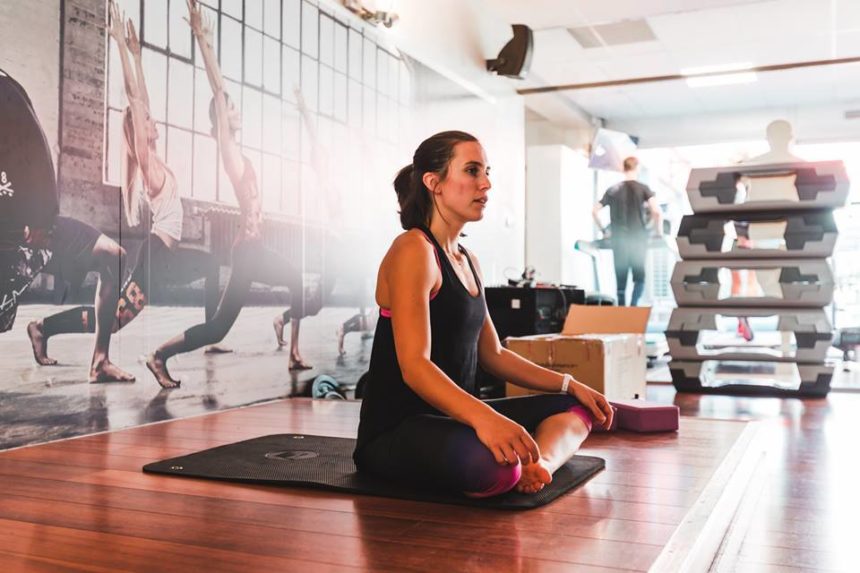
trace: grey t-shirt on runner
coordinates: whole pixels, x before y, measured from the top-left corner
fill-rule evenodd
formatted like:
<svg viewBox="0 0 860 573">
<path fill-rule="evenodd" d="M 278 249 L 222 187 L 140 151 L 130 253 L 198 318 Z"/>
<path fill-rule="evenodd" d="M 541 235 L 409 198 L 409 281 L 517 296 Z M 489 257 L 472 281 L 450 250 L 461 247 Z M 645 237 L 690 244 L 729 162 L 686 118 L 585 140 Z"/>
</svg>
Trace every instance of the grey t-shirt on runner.
<svg viewBox="0 0 860 573">
<path fill-rule="evenodd" d="M 615 235 L 647 235 L 645 205 L 655 194 L 649 187 L 637 181 L 631 180 L 625 180 L 609 188 L 600 201 L 601 204 L 610 208 L 611 232 Z"/>
</svg>

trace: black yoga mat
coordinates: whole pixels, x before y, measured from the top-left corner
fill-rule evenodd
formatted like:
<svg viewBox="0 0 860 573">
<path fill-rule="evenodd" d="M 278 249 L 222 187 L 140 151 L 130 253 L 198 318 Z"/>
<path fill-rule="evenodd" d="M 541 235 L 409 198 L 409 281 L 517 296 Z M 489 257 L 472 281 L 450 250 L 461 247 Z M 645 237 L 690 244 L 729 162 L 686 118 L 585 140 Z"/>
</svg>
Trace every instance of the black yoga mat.
<svg viewBox="0 0 860 573">
<path fill-rule="evenodd" d="M 280 434 L 261 437 L 214 448 L 191 454 L 148 464 L 142 468 L 145 472 L 258 484 L 310 488 L 423 501 L 503 509 L 529 509 L 544 505 L 584 482 L 606 466 L 602 458 L 587 456 L 576 456 L 556 472 L 552 483 L 536 494 L 522 494 L 513 492 L 487 499 L 472 499 L 460 494 L 443 491 L 420 489 L 358 473 L 352 459 L 355 440 L 351 439 L 295 434 Z"/>
</svg>

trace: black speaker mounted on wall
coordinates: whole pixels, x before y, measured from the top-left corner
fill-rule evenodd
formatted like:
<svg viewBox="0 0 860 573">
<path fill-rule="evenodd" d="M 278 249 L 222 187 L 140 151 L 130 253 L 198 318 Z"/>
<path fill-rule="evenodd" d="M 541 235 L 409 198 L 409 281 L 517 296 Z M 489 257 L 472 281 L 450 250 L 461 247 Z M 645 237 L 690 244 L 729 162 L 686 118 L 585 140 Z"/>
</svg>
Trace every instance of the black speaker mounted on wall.
<svg viewBox="0 0 860 573">
<path fill-rule="evenodd" d="M 533 48 L 533 32 L 528 26 L 521 24 L 512 25 L 514 36 L 500 51 L 496 59 L 486 60 L 487 71 L 495 72 L 499 75 L 519 79 L 524 79 L 528 73 L 531 63 Z"/>
</svg>

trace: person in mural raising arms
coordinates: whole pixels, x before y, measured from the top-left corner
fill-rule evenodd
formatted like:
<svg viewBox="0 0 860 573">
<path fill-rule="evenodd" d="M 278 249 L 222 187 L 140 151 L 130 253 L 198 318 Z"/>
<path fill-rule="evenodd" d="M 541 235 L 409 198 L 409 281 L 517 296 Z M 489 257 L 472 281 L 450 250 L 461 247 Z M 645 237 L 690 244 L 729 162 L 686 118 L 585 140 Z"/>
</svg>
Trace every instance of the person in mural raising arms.
<svg viewBox="0 0 860 573">
<path fill-rule="evenodd" d="M 189 12 L 188 21 L 202 53 L 209 82 L 213 92 L 209 113 L 222 164 L 234 190 L 240 208 L 240 228 L 232 249 L 231 274 L 213 318 L 191 328 L 160 346 L 147 360 L 147 365 L 160 385 L 165 388 L 176 388 L 181 382 L 171 377 L 167 368 L 167 361 L 176 354 L 188 352 L 223 339 L 232 327 L 247 299 L 252 282 L 289 287 L 291 297 L 290 317 L 297 322 L 303 317 L 303 289 L 301 273 L 284 258 L 265 246 L 262 235 L 261 197 L 255 171 L 249 159 L 243 155 L 235 136 L 241 128 L 241 117 L 224 89 L 224 81 L 213 49 L 210 25 L 204 17 L 196 0 L 187 0 Z M 294 368 L 303 362 L 296 345 L 290 354 L 290 366 Z M 298 340 L 298 327 L 294 327 L 295 340 Z"/>
<path fill-rule="evenodd" d="M 448 131 L 429 137 L 415 151 L 412 163 L 401 170 L 394 182 L 401 210 L 400 217 L 404 232 L 395 239 L 379 266 L 376 295 L 380 310 L 361 410 L 354 460 L 360 471 L 413 484 L 442 487 L 474 497 L 488 497 L 516 489 L 523 493 L 535 493 L 552 481 L 552 474 L 575 453 L 595 422 L 609 429 L 614 412 L 604 396 L 567 375 L 545 369 L 502 347 L 485 303 L 481 271 L 476 257 L 458 242 L 465 224 L 482 220 L 491 187 L 485 151 L 476 138 L 461 131 Z M 525 388 L 557 393 L 480 401 L 475 378 L 478 363 L 491 374 Z"/>
<path fill-rule="evenodd" d="M 121 289 L 111 330 L 116 332 L 134 319 L 145 307 L 154 291 L 165 284 L 186 284 L 205 277 L 206 317 L 213 316 L 218 300 L 219 265 L 210 254 L 200 250 L 178 247 L 182 237 L 183 209 L 175 176 L 156 150 L 158 131 L 150 113 L 150 102 L 143 72 L 140 44 L 132 21 L 124 22 L 115 2 L 110 0 L 108 32 L 118 48 L 128 103 L 123 116 L 122 201 L 126 218 L 131 226 L 140 225 L 141 190 L 138 182 L 140 178 L 152 218 L 149 234 L 140 247 L 131 273 Z M 41 328 L 44 345 L 50 336 L 65 333 L 93 332 L 95 323 L 96 308 L 82 305 L 46 318 Z M 130 375 L 120 372 L 118 380 L 133 379 Z M 134 59 L 133 69 L 129 51 Z"/>
<path fill-rule="evenodd" d="M 314 119 L 309 112 L 300 88 L 294 87 L 294 93 L 303 125 L 307 131 L 310 150 L 311 165 L 317 179 L 318 186 L 324 198 L 323 204 L 326 208 L 325 219 L 328 224 L 325 239 L 324 259 L 325 263 L 322 273 L 322 299 L 329 297 L 337 284 L 345 283 L 357 293 L 361 305 L 358 313 L 345 321 L 336 330 L 338 356 L 344 356 L 344 336 L 351 332 L 366 332 L 375 325 L 375 316 L 371 316 L 364 305 L 369 290 L 366 285 L 369 274 L 360 254 L 355 251 L 354 244 L 345 235 L 344 231 L 349 223 L 344 218 L 340 194 L 330 175 L 328 160 L 329 155 L 321 143 L 315 125 Z M 285 324 L 290 320 L 289 309 L 273 318 L 273 325 L 279 349 L 287 345 L 283 336 Z M 291 345 L 297 340 L 297 332 L 292 332 Z M 320 302 L 325 305 L 325 299 Z"/>
</svg>

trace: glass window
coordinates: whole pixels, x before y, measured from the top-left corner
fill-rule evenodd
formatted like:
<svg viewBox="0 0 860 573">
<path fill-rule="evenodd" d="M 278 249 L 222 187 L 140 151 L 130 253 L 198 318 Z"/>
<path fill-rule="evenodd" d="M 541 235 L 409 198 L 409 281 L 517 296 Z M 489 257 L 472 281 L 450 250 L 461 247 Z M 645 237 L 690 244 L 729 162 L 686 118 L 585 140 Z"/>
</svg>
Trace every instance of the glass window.
<svg viewBox="0 0 860 573">
<path fill-rule="evenodd" d="M 334 110 L 333 114 L 336 120 L 346 123 L 348 117 L 347 96 L 347 79 L 344 74 L 336 73 L 334 75 Z"/>
<path fill-rule="evenodd" d="M 217 198 L 217 177 L 218 169 L 217 144 L 212 137 L 196 134 L 194 140 L 193 197 L 214 202 Z"/>
<path fill-rule="evenodd" d="M 349 29 L 348 56 L 349 78 L 362 81 L 362 51 L 363 39 L 360 33 L 353 29 Z"/>
<path fill-rule="evenodd" d="M 223 76 L 237 80 L 242 80 L 242 56 L 243 52 L 242 47 L 242 25 L 237 21 L 227 17 L 222 17 L 221 22 L 221 38 L 222 48 L 220 54 Z"/>
<path fill-rule="evenodd" d="M 242 141 L 245 146 L 249 146 L 255 149 L 261 149 L 262 133 L 262 96 L 261 92 L 246 86 L 243 91 L 242 120 Z"/>
<path fill-rule="evenodd" d="M 182 19 L 187 17 L 187 8 L 185 2 L 181 2 L 174 0 L 169 4 L 169 48 L 172 53 L 190 59 L 192 55 L 192 35 L 190 26 Z"/>
<path fill-rule="evenodd" d="M 189 129 L 193 127 L 194 81 L 194 71 L 192 66 L 172 57 L 169 61 L 169 89 L 167 121 L 173 125 Z"/>
<path fill-rule="evenodd" d="M 211 123 L 209 115 L 209 108 L 212 97 L 212 92 L 205 70 L 195 69 L 194 104 L 194 130 L 201 133 L 209 134 L 211 131 Z"/>
<path fill-rule="evenodd" d="M 375 88 L 376 84 L 376 55 L 377 49 L 375 43 L 369 39 L 365 37 L 363 48 L 363 79 L 365 85 Z"/>
<path fill-rule="evenodd" d="M 310 164 L 312 147 L 310 140 L 310 136 L 309 131 L 310 127 L 307 122 L 313 122 L 313 126 L 315 129 L 320 117 L 315 114 L 308 114 L 308 116 L 301 117 L 300 143 L 301 147 L 300 159 L 303 164 Z"/>
<path fill-rule="evenodd" d="M 318 63 L 307 56 L 302 56 L 302 80 L 301 84 L 302 94 L 309 110 L 313 111 L 317 111 L 318 105 Z"/>
<path fill-rule="evenodd" d="M 144 2 L 144 30 L 145 34 L 142 40 L 151 45 L 163 49 L 167 49 L 168 14 L 166 2 L 151 2 Z"/>
<path fill-rule="evenodd" d="M 282 119 L 281 123 L 282 131 L 282 148 L 284 157 L 297 161 L 300 157 L 300 143 L 301 119 L 298 111 L 293 105 L 285 104 L 282 108 Z"/>
<path fill-rule="evenodd" d="M 164 121 L 166 117 L 167 72 L 167 58 L 163 54 L 150 50 L 143 50 L 142 56 L 143 68 L 150 100 L 150 112 L 156 121 Z"/>
<path fill-rule="evenodd" d="M 387 95 L 392 98 L 398 98 L 398 89 L 399 60 L 389 54 L 388 59 L 389 68 L 388 85 L 388 91 Z"/>
<path fill-rule="evenodd" d="M 109 183 L 117 185 L 121 185 L 121 157 L 123 146 L 122 114 L 114 110 L 109 110 L 107 120 L 107 151 L 105 180 Z"/>
<path fill-rule="evenodd" d="M 363 97 L 363 120 L 362 125 L 369 135 L 376 135 L 376 112 L 377 108 L 376 103 L 376 92 L 369 87 L 365 87 Z"/>
<path fill-rule="evenodd" d="M 344 73 L 348 72 L 348 30 L 345 25 L 335 22 L 334 25 L 334 67 L 336 71 Z"/>
<path fill-rule="evenodd" d="M 283 0 L 283 11 L 282 15 L 283 21 L 283 42 L 297 49 L 301 49 L 301 0 Z"/>
<path fill-rule="evenodd" d="M 245 5 L 245 22 L 246 26 L 250 26 L 257 30 L 262 31 L 263 29 L 263 14 L 264 6 L 263 4 L 264 0 L 246 0 Z"/>
<path fill-rule="evenodd" d="M 329 16 L 322 14 L 319 19 L 319 59 L 322 64 L 333 66 L 334 62 L 334 22 Z"/>
<path fill-rule="evenodd" d="M 300 53 L 290 47 L 284 46 L 282 52 L 283 56 L 282 63 L 282 96 L 284 100 L 292 102 L 297 101 L 293 91 L 301 87 L 301 74 Z"/>
<path fill-rule="evenodd" d="M 263 140 L 262 142 L 263 150 L 272 153 L 281 154 L 281 100 L 276 97 L 268 95 L 263 95 L 263 108 L 262 131 Z"/>
<path fill-rule="evenodd" d="M 264 19 L 264 32 L 268 35 L 276 39 L 281 39 L 281 11 L 280 0 L 264 0 L 265 4 L 264 9 L 265 18 Z"/>
<path fill-rule="evenodd" d="M 377 69 L 376 73 L 377 79 L 377 88 L 380 93 L 387 95 L 388 83 L 388 54 L 383 50 L 377 48 Z"/>
<path fill-rule="evenodd" d="M 281 46 L 278 41 L 266 36 L 263 40 L 263 49 L 264 53 L 263 60 L 263 85 L 266 90 L 273 93 L 280 93 L 281 76 L 280 78 L 281 63 L 280 58 Z"/>
<path fill-rule="evenodd" d="M 287 215 L 297 217 L 301 216 L 301 201 L 300 184 L 301 168 L 298 162 L 290 160 L 284 160 L 283 164 L 282 179 L 282 195 L 281 212 Z"/>
<path fill-rule="evenodd" d="M 120 14 L 124 14 L 126 18 L 130 19 L 134 24 L 139 34 L 141 28 L 140 25 L 141 20 L 140 19 L 141 10 L 140 5 L 140 0 L 119 0 L 117 2 Z"/>
<path fill-rule="evenodd" d="M 302 52 L 313 58 L 318 58 L 318 53 L 319 12 L 317 7 L 312 5 L 307 2 L 302 2 L 302 22 L 301 26 L 302 36 Z"/>
<path fill-rule="evenodd" d="M 261 187 L 263 208 L 267 212 L 280 212 L 281 202 L 282 184 L 281 180 L 282 160 L 278 155 L 263 154 L 262 177 L 262 183 Z"/>
<path fill-rule="evenodd" d="M 122 68 L 118 49 L 114 41 L 111 38 L 108 48 L 108 56 L 109 60 L 108 65 L 108 105 L 117 108 L 124 108 L 127 104 L 124 87 L 124 81 Z"/>
<path fill-rule="evenodd" d="M 401 61 L 399 64 L 400 69 L 399 78 L 399 92 L 400 102 L 404 104 L 409 103 L 411 95 L 411 79 L 408 67 L 405 62 Z"/>
<path fill-rule="evenodd" d="M 224 13 L 229 15 L 238 20 L 242 20 L 243 16 L 243 0 L 221 0 L 221 9 Z"/>
<path fill-rule="evenodd" d="M 217 58 L 219 53 L 218 48 L 220 37 L 219 31 L 220 27 L 220 19 L 215 11 L 205 6 L 202 6 L 202 10 L 205 18 L 207 18 L 212 28 L 212 42 L 214 52 Z M 206 66 L 198 43 L 195 39 L 194 41 L 195 49 L 195 65 L 202 68 Z"/>
<path fill-rule="evenodd" d="M 324 65 L 319 65 L 319 112 L 328 116 L 333 115 L 334 109 L 334 96 L 333 92 L 334 86 L 333 70 L 329 67 Z"/>
<path fill-rule="evenodd" d="M 168 127 L 167 138 L 167 153 L 166 162 L 176 177 L 178 191 L 180 195 L 188 197 L 192 195 L 192 159 L 193 155 L 192 144 L 192 134 L 187 131 L 173 127 Z"/>
<path fill-rule="evenodd" d="M 362 109 L 363 111 L 362 100 L 363 90 L 361 85 L 355 80 L 349 80 L 348 97 L 348 118 L 349 124 L 355 127 L 361 127 L 362 123 Z"/>
<path fill-rule="evenodd" d="M 262 39 L 263 37 L 261 33 L 250 28 L 246 27 L 245 30 L 245 58 L 244 56 L 245 72 L 244 79 L 246 83 L 256 86 L 262 86 L 262 66 L 263 54 Z"/>
</svg>

